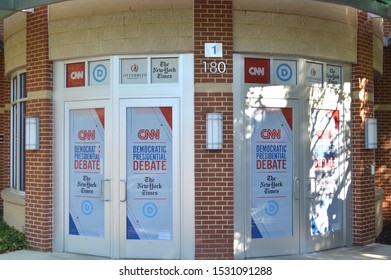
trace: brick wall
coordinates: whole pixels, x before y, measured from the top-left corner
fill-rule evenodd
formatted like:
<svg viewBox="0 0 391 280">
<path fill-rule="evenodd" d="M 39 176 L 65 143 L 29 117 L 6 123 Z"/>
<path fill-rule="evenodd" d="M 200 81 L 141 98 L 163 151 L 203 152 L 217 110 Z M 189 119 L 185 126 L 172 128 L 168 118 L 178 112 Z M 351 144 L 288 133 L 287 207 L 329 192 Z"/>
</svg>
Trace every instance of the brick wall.
<svg viewBox="0 0 391 280">
<path fill-rule="evenodd" d="M 375 116 L 378 122 L 378 148 L 376 152 L 376 186 L 380 187 L 384 190 L 383 203 L 383 217 L 390 219 L 391 217 L 391 161 L 390 163 L 391 155 L 391 144 L 390 146 L 391 133 L 390 129 L 391 125 L 391 110 L 375 110 Z"/>
<path fill-rule="evenodd" d="M 233 259 L 234 216 L 233 183 L 233 101 L 232 84 L 233 80 L 232 7 L 232 1 L 216 0 L 194 0 L 194 37 L 195 73 L 195 217 L 196 259 Z M 206 150 L 205 139 L 206 131 L 205 122 L 206 112 L 219 112 L 223 113 L 224 146 L 222 150 L 213 151 Z M 204 42 L 223 42 L 223 57 L 216 60 L 206 59 L 204 55 Z M 208 64 L 215 61 L 224 61 L 227 66 L 227 72 L 220 74 L 209 73 L 204 71 L 204 61 Z"/>
<path fill-rule="evenodd" d="M 376 151 L 376 186 L 380 187 L 384 190 L 383 205 L 383 215 L 387 218 L 391 218 L 391 161 L 390 163 L 391 155 L 391 147 L 390 143 L 391 135 L 391 86 L 391 47 L 385 47 L 383 50 L 383 74 L 381 78 L 375 81 L 375 116 L 378 122 L 378 148 Z M 384 35 L 389 36 L 391 35 L 391 22 L 385 19 L 384 24 Z"/>
<path fill-rule="evenodd" d="M 5 88 L 4 69 L 4 52 L 3 48 L 0 48 L 0 134 L 5 132 L 4 131 L 4 114 L 5 104 L 4 100 L 5 96 L 4 88 Z M 0 192 L 6 187 L 3 182 L 3 177 L 6 173 L 3 165 L 4 161 L 3 157 L 4 153 L 3 148 L 4 150 L 4 143 L 0 143 Z M 3 23 L 4 22 L 0 21 L 0 39 L 3 43 L 3 33 L 4 35 Z M 0 209 L 4 208 L 3 207 L 3 201 L 0 195 Z"/>
<path fill-rule="evenodd" d="M 28 14 L 27 19 L 27 55 L 26 84 L 28 99 L 26 106 L 26 117 L 34 116 L 40 118 L 40 149 L 36 151 L 26 151 L 26 186 L 25 191 L 26 199 L 25 203 L 26 227 L 26 236 L 29 243 L 33 248 L 43 251 L 51 251 L 52 247 L 52 180 L 53 168 L 52 155 L 53 151 L 52 102 L 50 95 L 52 88 L 52 65 L 48 58 L 48 11 L 46 6 L 35 10 L 35 13 Z M 44 92 L 47 92 L 48 98 L 42 98 Z"/>
<path fill-rule="evenodd" d="M 4 51 L 0 48 L 0 134 L 4 135 L 4 141 L 0 143 L 0 192 L 4 189 L 10 187 L 10 124 L 10 82 L 5 76 L 4 55 Z M 3 33 L 3 27 L 1 22 L 0 25 L 0 35 L 4 34 Z M 3 207 L 3 202 L 0 197 L 0 209 L 4 208 Z"/>
<path fill-rule="evenodd" d="M 352 66 L 352 89 L 353 93 L 352 106 L 352 115 L 353 169 L 353 242 L 357 245 L 366 245 L 374 242 L 375 233 L 374 210 L 375 205 L 374 198 L 374 176 L 372 176 L 365 171 L 366 166 L 375 163 L 375 154 L 374 150 L 368 150 L 364 148 L 364 122 L 365 118 L 374 116 L 373 89 L 373 70 L 372 23 L 367 17 L 367 12 L 358 11 L 357 50 L 357 63 Z"/>
</svg>

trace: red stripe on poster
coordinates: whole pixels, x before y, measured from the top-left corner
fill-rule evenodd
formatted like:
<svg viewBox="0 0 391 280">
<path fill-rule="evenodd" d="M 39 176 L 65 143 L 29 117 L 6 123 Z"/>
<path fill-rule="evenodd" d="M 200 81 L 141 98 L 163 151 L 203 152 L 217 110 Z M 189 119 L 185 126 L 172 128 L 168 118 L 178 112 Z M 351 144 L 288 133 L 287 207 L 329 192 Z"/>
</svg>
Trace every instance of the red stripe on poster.
<svg viewBox="0 0 391 280">
<path fill-rule="evenodd" d="M 105 127 L 104 108 L 96 108 L 95 110 L 99 119 L 101 123 L 103 128 Z"/>
<path fill-rule="evenodd" d="M 334 110 L 333 112 L 333 116 L 337 132 L 338 130 L 339 132 L 339 121 L 340 117 L 339 116 L 339 112 L 338 110 Z"/>
<path fill-rule="evenodd" d="M 291 129 L 292 131 L 293 129 L 293 109 L 291 108 L 280 108 L 280 109 L 286 120 Z"/>
<path fill-rule="evenodd" d="M 160 110 L 165 118 L 171 129 L 172 129 L 172 107 L 160 107 Z"/>
</svg>

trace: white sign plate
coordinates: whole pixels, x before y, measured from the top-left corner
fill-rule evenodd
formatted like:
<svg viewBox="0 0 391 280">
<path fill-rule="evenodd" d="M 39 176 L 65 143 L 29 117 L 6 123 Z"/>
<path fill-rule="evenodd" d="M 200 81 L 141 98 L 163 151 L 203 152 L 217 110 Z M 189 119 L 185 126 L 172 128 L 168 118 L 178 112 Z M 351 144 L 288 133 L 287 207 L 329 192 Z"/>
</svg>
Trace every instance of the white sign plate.
<svg viewBox="0 0 391 280">
<path fill-rule="evenodd" d="M 223 48 L 222 43 L 205 43 L 205 48 L 204 46 L 205 53 L 205 57 L 216 57 L 221 58 L 223 55 Z"/>
</svg>

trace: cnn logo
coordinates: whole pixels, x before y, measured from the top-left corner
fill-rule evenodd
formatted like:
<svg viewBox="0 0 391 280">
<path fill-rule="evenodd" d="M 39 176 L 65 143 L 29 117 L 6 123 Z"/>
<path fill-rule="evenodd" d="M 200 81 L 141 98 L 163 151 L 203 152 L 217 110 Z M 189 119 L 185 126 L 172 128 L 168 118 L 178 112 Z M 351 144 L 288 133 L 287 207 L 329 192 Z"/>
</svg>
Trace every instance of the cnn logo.
<svg viewBox="0 0 391 280">
<path fill-rule="evenodd" d="M 263 67 L 250 67 L 248 70 L 249 74 L 253 76 L 264 76 L 265 74 L 265 68 Z"/>
<path fill-rule="evenodd" d="M 78 136 L 79 140 L 95 140 L 95 130 L 81 130 L 78 132 Z"/>
<path fill-rule="evenodd" d="M 84 79 L 84 71 L 74 71 L 70 73 L 70 79 L 75 80 L 80 80 Z"/>
<path fill-rule="evenodd" d="M 261 129 L 260 135 L 262 139 L 267 139 L 265 140 L 274 139 L 281 139 L 281 129 L 263 129 L 262 131 Z"/>
<path fill-rule="evenodd" d="M 154 140 L 159 140 L 160 138 L 160 129 L 154 130 L 156 129 L 140 129 L 138 133 L 138 138 L 141 140 L 149 140 L 147 139 Z"/>
</svg>

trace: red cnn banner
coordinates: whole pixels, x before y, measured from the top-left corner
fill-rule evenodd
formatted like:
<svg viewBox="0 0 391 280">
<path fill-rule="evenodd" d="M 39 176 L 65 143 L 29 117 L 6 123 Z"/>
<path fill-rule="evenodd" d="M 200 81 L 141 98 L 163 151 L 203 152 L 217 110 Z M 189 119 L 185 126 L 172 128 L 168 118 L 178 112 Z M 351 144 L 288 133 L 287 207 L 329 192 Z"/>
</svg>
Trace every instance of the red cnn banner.
<svg viewBox="0 0 391 280">
<path fill-rule="evenodd" d="M 249 58 L 245 58 L 245 83 L 271 84 L 270 83 L 270 60 L 268 59 Z"/>
<path fill-rule="evenodd" d="M 66 67 L 66 87 L 78 87 L 85 86 L 85 64 L 86 63 L 82 62 L 81 63 L 77 63 L 67 64 Z"/>
</svg>

